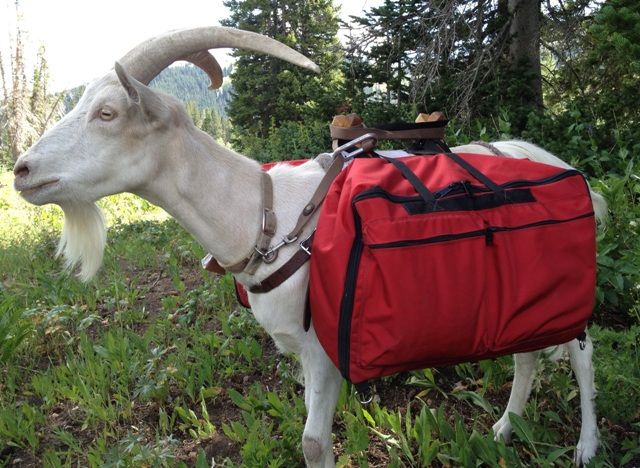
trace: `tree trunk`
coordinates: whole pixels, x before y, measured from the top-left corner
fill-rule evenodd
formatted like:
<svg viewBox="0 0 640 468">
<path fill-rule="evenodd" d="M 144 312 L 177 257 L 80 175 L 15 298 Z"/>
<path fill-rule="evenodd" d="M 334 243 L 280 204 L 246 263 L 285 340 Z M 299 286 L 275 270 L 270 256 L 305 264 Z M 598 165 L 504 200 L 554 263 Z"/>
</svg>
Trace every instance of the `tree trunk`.
<svg viewBox="0 0 640 468">
<path fill-rule="evenodd" d="M 527 104 L 541 110 L 543 106 L 540 55 L 540 0 L 508 0 L 508 8 L 511 19 L 510 33 L 511 39 L 509 50 L 509 57 L 512 67 L 524 67 L 527 73 L 530 94 L 527 98 Z"/>
</svg>

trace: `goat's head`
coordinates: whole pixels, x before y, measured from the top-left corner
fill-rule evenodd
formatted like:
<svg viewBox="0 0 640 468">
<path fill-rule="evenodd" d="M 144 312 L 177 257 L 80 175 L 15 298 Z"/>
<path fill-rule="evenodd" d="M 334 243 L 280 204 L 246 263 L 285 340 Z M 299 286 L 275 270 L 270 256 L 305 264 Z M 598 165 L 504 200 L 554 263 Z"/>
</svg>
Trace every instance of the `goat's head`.
<svg viewBox="0 0 640 468">
<path fill-rule="evenodd" d="M 154 77 L 176 60 L 187 60 L 206 71 L 211 80 L 211 89 L 222 85 L 222 70 L 207 50 L 222 47 L 241 48 L 272 55 L 317 72 L 319 68 L 304 56 L 277 41 L 255 33 L 220 27 L 210 27 L 170 32 L 142 43 L 125 55 L 108 74 L 88 85 L 78 105 L 17 160 L 14 169 L 15 187 L 27 201 L 37 205 L 52 203 L 60 205 L 65 213 L 65 226 L 58 251 L 65 255 L 69 267 L 82 263 L 81 278 L 90 279 L 100 266 L 105 239 L 102 217 L 94 202 L 105 196 L 126 191 L 135 192 L 150 179 L 161 164 L 152 150 L 160 145 L 169 146 L 176 141 L 181 125 L 192 125 L 183 107 L 175 99 L 151 89 L 147 86 Z"/>
</svg>

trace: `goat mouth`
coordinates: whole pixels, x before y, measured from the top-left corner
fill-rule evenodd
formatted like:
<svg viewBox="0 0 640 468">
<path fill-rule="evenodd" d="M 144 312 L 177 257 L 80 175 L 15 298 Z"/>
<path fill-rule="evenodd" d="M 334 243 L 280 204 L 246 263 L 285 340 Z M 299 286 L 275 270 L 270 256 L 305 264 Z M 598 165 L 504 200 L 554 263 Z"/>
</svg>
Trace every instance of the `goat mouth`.
<svg viewBox="0 0 640 468">
<path fill-rule="evenodd" d="M 41 183 L 34 186 L 26 187 L 21 187 L 16 183 L 16 189 L 20 192 L 22 196 L 26 196 L 31 195 L 46 188 L 50 187 L 58 183 L 61 179 L 55 179 Z"/>
</svg>

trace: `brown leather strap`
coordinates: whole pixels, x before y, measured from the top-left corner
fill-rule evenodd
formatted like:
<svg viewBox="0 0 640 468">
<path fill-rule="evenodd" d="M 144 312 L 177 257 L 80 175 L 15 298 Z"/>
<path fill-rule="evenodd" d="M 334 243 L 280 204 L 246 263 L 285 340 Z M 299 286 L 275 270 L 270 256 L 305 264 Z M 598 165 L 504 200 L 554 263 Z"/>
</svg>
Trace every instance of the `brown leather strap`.
<svg viewBox="0 0 640 468">
<path fill-rule="evenodd" d="M 217 261 L 210 253 L 207 253 L 205 257 L 201 261 L 202 266 L 205 270 L 215 274 L 224 275 L 226 271 Z"/>
<path fill-rule="evenodd" d="M 358 142 L 350 142 L 338 148 L 332 153 L 333 159 L 330 165 L 311 198 L 302 211 L 295 226 L 286 237 L 291 240 L 296 239 L 304 227 L 322 203 L 333 181 L 341 171 L 345 162 L 345 154 L 342 152 L 351 149 L 358 149 L 365 152 L 373 151 L 378 141 L 372 137 Z"/>
<path fill-rule="evenodd" d="M 313 234 L 307 239 L 300 243 L 300 249 L 284 264 L 277 270 L 258 284 L 248 289 L 252 293 L 266 293 L 276 288 L 288 279 L 303 265 L 310 259 L 310 251 L 314 235 Z"/>
<path fill-rule="evenodd" d="M 435 127 L 431 126 L 427 126 L 420 128 L 397 130 L 387 130 L 374 128 L 358 127 L 351 127 L 347 128 L 330 125 L 330 131 L 332 139 L 343 140 L 351 140 L 368 133 L 374 134 L 378 140 L 391 140 L 414 139 L 433 139 L 440 140 L 444 139 L 445 133 L 445 126 L 439 126 Z"/>
<path fill-rule="evenodd" d="M 334 157 L 332 162 L 309 201 L 305 206 L 299 217 L 295 226 L 287 236 L 288 239 L 293 240 L 299 235 L 304 227 L 322 203 L 327 192 L 333 181 L 341 171 L 344 164 L 344 159 L 339 155 Z"/>
<path fill-rule="evenodd" d="M 275 234 L 277 227 L 277 222 L 275 214 L 273 210 L 273 190 L 271 178 L 267 172 L 262 172 L 261 184 L 262 194 L 262 214 L 261 227 L 254 247 L 251 252 L 240 262 L 230 265 L 221 265 L 216 261 L 219 267 L 231 273 L 239 273 L 244 272 L 248 274 L 254 274 L 263 259 L 261 252 L 266 252 L 269 248 L 272 239 Z M 216 272 L 219 270 L 212 264 L 211 270 Z"/>
</svg>

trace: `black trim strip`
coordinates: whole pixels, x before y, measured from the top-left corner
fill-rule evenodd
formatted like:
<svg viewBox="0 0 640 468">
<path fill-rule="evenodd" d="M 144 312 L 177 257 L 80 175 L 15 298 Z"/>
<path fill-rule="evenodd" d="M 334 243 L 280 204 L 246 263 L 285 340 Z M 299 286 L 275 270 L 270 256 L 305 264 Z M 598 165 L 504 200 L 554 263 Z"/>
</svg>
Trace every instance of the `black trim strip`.
<svg viewBox="0 0 640 468">
<path fill-rule="evenodd" d="M 536 186 L 543 185 L 555 182 L 569 177 L 576 176 L 580 176 L 584 179 L 582 172 L 574 169 L 570 169 L 542 179 L 533 179 L 535 180 L 526 179 L 511 181 L 505 184 L 500 185 L 503 188 L 513 188 L 525 186 Z"/>
<path fill-rule="evenodd" d="M 349 379 L 350 342 L 352 315 L 354 303 L 357 280 L 357 275 L 364 244 L 362 238 L 361 222 L 353 201 L 352 208 L 354 217 L 355 229 L 355 237 L 348 262 L 343 295 L 340 308 L 340 314 L 338 328 L 338 347 L 339 369 L 344 378 Z"/>
<path fill-rule="evenodd" d="M 530 189 L 514 189 L 502 194 L 492 192 L 478 196 L 457 196 L 445 198 L 441 200 L 436 200 L 435 204 L 429 205 L 421 201 L 415 202 L 406 202 L 402 205 L 410 215 L 423 214 L 444 211 L 473 211 L 496 208 L 505 205 L 528 203 L 536 201 Z"/>
<path fill-rule="evenodd" d="M 428 238 L 408 240 L 402 240 L 385 243 L 366 245 L 371 249 L 379 249 L 403 247 L 437 243 L 475 237 L 484 237 L 493 242 L 494 233 L 520 230 L 548 225 L 559 224 L 563 224 L 594 216 L 594 212 L 589 212 L 572 218 L 563 220 L 546 220 L 513 227 L 497 226 L 490 226 L 484 229 L 465 232 L 457 234 L 450 234 L 435 236 Z"/>
</svg>

